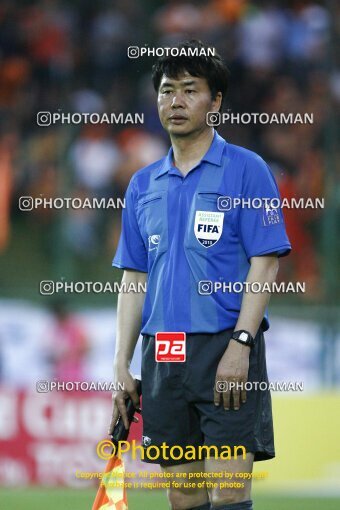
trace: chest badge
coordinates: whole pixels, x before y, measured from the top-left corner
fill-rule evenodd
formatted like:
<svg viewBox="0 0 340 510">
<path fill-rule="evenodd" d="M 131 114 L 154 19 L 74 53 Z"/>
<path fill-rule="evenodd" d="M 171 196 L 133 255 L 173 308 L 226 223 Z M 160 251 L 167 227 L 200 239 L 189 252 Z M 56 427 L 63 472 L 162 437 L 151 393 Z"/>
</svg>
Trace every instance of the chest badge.
<svg viewBox="0 0 340 510">
<path fill-rule="evenodd" d="M 194 232 L 197 239 L 204 247 L 208 248 L 212 246 L 217 243 L 221 236 L 223 229 L 224 212 L 200 211 L 196 211 L 195 217 Z"/>
</svg>

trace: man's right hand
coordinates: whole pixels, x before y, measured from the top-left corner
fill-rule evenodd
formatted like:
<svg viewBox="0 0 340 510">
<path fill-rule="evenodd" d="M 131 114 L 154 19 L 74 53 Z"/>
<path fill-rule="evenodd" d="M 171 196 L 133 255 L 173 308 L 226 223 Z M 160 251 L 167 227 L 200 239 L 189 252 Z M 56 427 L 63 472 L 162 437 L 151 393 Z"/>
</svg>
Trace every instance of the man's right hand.
<svg viewBox="0 0 340 510">
<path fill-rule="evenodd" d="M 125 400 L 130 396 L 136 409 L 140 412 L 140 400 L 137 391 L 137 385 L 135 380 L 131 374 L 128 369 L 124 370 L 125 371 L 120 370 L 116 372 L 116 381 L 124 385 L 124 390 L 119 390 L 112 393 L 113 406 L 113 410 L 112 417 L 108 431 L 108 434 L 111 435 L 119 416 L 121 416 L 125 427 L 128 431 L 129 425 L 126 408 Z"/>
</svg>

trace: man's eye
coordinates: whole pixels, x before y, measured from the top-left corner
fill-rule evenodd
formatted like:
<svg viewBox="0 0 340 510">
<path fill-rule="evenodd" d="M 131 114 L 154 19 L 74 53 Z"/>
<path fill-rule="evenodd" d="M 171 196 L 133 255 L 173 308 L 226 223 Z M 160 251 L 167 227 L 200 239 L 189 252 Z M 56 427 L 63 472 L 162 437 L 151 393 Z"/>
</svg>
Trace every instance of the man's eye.
<svg viewBox="0 0 340 510">
<path fill-rule="evenodd" d="M 163 95 L 167 95 L 170 94 L 171 91 L 169 90 L 163 90 L 162 93 Z"/>
<path fill-rule="evenodd" d="M 196 91 L 193 89 L 187 89 L 186 92 L 189 93 L 193 93 Z"/>
</svg>

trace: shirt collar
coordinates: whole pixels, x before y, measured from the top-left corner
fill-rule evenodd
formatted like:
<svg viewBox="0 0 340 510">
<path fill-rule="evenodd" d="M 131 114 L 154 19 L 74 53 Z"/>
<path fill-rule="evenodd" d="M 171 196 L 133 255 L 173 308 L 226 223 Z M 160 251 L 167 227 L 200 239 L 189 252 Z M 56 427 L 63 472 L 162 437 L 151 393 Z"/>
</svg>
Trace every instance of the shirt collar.
<svg viewBox="0 0 340 510">
<path fill-rule="evenodd" d="M 218 166 L 222 166 L 222 158 L 223 152 L 226 142 L 215 130 L 214 133 L 214 137 L 210 146 L 208 150 L 201 160 Z M 172 147 L 171 147 L 160 168 L 156 178 L 161 176 L 168 172 L 172 174 L 174 173 L 178 174 L 178 170 L 174 167 L 173 162 L 173 151 Z"/>
</svg>

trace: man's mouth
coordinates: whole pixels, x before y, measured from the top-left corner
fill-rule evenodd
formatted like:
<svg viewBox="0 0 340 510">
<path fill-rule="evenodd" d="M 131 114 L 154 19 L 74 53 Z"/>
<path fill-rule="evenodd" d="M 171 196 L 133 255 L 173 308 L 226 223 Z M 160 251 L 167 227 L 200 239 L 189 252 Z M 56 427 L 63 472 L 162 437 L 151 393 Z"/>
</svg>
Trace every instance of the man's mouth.
<svg viewBox="0 0 340 510">
<path fill-rule="evenodd" d="M 174 114 L 169 117 L 169 121 L 174 124 L 180 124 L 188 120 L 187 117 L 184 116 L 179 114 Z"/>
</svg>

